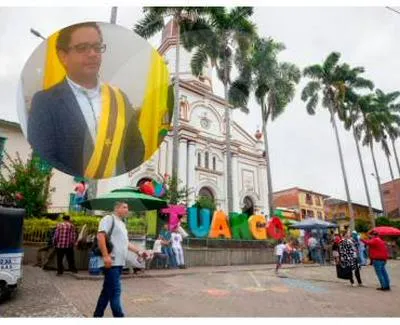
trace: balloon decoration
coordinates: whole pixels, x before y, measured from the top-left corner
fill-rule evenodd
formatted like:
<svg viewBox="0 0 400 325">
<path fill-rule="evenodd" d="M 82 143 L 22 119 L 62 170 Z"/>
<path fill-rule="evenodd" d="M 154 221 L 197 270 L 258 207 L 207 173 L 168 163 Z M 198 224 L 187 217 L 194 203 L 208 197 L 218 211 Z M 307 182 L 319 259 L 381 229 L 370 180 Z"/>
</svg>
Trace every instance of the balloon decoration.
<svg viewBox="0 0 400 325">
<path fill-rule="evenodd" d="M 146 181 L 140 185 L 140 189 L 142 193 L 152 196 L 154 196 L 155 192 L 154 187 L 151 181 Z"/>
<path fill-rule="evenodd" d="M 139 186 L 140 191 L 145 194 L 152 196 L 159 197 L 157 198 L 162 198 L 165 196 L 166 192 L 166 184 L 164 183 L 159 183 L 153 180 L 154 181 L 147 181 L 143 183 Z"/>
</svg>

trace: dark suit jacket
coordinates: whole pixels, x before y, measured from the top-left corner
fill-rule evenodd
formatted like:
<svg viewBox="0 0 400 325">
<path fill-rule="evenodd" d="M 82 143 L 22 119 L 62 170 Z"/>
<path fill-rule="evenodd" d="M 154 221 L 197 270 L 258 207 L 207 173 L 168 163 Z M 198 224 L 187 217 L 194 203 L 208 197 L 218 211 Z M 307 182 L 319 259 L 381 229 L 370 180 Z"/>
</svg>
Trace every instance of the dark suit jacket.
<svg viewBox="0 0 400 325">
<path fill-rule="evenodd" d="M 49 89 L 38 92 L 33 96 L 28 122 L 28 140 L 32 146 L 34 151 L 38 153 L 40 157 L 56 168 L 66 173 L 76 176 L 83 176 L 94 149 L 94 144 L 90 135 L 86 121 L 78 103 L 66 79 Z M 145 151 L 144 144 L 138 126 L 137 118 L 125 94 L 124 95 L 126 109 L 126 125 L 116 168 L 117 175 L 130 171 L 142 163 Z"/>
</svg>

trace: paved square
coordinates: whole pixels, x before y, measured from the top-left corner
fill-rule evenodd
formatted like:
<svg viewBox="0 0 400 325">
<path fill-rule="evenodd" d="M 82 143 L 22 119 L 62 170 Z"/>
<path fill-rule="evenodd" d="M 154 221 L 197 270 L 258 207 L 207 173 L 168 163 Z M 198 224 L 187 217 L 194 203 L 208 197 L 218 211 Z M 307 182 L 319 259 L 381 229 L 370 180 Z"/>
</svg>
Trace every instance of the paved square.
<svg viewBox="0 0 400 325">
<path fill-rule="evenodd" d="M 263 317 L 284 316 L 288 317 L 303 316 L 347 316 L 352 317 L 381 316 L 400 316 L 399 302 L 400 296 L 400 289 L 398 285 L 400 278 L 400 261 L 390 261 L 388 268 L 392 283 L 392 292 L 380 292 L 375 289 L 379 286 L 372 266 L 363 267 L 361 274 L 365 287 L 351 287 L 348 281 L 337 279 L 334 266 L 317 267 L 311 266 L 287 267 L 282 269 L 279 276 L 275 275 L 272 265 L 266 265 L 211 268 L 194 268 L 182 271 L 166 271 L 160 270 L 147 272 L 147 277 L 139 277 L 123 279 L 123 293 L 122 298 L 126 316 L 131 317 L 140 316 L 144 317 L 197 316 L 244 316 Z M 46 272 L 32 266 L 24 266 L 24 282 L 14 298 L 0 305 L 0 317 L 34 316 L 63 317 L 91 317 L 102 285 L 101 280 L 79 280 L 67 274 L 61 277 L 56 277 L 54 272 Z M 106 316 L 111 317 L 109 307 L 106 312 Z"/>
</svg>

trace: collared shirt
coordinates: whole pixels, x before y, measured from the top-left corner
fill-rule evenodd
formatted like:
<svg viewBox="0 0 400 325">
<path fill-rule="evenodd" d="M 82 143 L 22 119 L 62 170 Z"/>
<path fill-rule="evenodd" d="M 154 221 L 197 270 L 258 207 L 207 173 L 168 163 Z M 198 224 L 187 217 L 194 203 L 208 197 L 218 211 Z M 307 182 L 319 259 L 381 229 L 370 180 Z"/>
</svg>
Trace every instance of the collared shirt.
<svg viewBox="0 0 400 325">
<path fill-rule="evenodd" d="M 73 247 L 76 240 L 76 238 L 75 227 L 69 222 L 65 222 L 58 224 L 55 233 L 54 239 L 55 247 L 58 248 L 68 248 Z"/>
<path fill-rule="evenodd" d="M 81 110 L 83 114 L 94 144 L 95 142 L 100 119 L 101 111 L 101 86 L 99 81 L 96 87 L 92 89 L 88 89 L 79 85 L 67 77 L 67 81 L 71 88 L 76 98 Z"/>
</svg>

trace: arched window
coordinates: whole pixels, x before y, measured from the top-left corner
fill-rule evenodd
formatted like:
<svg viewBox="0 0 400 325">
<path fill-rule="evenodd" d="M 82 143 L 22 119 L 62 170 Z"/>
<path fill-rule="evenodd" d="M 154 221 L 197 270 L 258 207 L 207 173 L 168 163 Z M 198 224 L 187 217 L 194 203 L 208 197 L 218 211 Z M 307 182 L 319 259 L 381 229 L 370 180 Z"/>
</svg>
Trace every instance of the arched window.
<svg viewBox="0 0 400 325">
<path fill-rule="evenodd" d="M 209 169 L 209 154 L 207 151 L 205 154 L 205 168 L 208 169 Z"/>
<path fill-rule="evenodd" d="M 212 200 L 214 200 L 214 196 L 211 190 L 207 187 L 202 187 L 199 192 L 198 196 L 201 197 L 206 197 Z"/>
<path fill-rule="evenodd" d="M 200 167 L 201 167 L 201 153 L 198 153 L 197 158 L 197 166 Z"/>
<path fill-rule="evenodd" d="M 212 162 L 214 172 L 216 169 L 216 157 L 213 157 Z"/>
<path fill-rule="evenodd" d="M 246 196 L 243 200 L 243 205 L 242 212 L 250 216 L 254 214 L 254 203 L 252 199 L 248 196 Z"/>
</svg>

